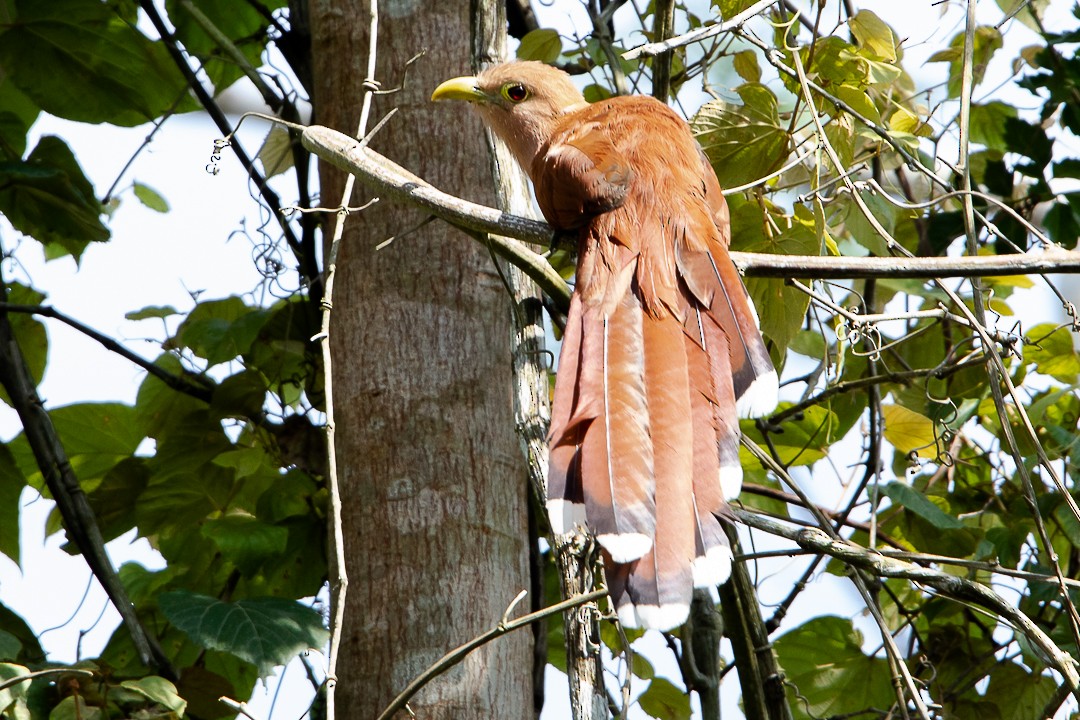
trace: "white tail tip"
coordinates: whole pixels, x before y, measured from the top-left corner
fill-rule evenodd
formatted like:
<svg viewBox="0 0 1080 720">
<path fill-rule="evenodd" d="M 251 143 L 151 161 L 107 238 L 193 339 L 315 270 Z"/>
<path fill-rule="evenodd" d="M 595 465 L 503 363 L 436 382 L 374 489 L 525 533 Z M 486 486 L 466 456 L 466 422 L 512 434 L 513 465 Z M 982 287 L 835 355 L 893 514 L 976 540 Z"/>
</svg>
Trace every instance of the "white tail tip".
<svg viewBox="0 0 1080 720">
<path fill-rule="evenodd" d="M 570 533 L 577 527 L 586 527 L 586 512 L 584 504 L 572 502 L 562 498 L 554 498 L 547 501 L 546 506 L 553 533 L 559 535 Z"/>
<path fill-rule="evenodd" d="M 596 539 L 604 549 L 608 551 L 613 561 L 617 563 L 630 563 L 643 557 L 653 546 L 652 538 L 640 533 L 624 533 L 618 534 L 606 533 L 598 535 Z"/>
</svg>

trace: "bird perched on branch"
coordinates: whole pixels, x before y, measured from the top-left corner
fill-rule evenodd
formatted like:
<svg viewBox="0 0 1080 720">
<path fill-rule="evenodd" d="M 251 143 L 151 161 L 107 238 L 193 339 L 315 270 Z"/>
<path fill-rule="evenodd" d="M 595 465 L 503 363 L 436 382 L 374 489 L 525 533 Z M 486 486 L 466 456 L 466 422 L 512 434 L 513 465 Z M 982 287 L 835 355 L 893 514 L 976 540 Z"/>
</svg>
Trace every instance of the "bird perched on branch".
<svg viewBox="0 0 1080 720">
<path fill-rule="evenodd" d="M 685 121 L 664 104 L 650 97 L 617 97 L 589 105 L 566 73 L 537 62 L 513 62 L 492 67 L 478 76 L 450 79 L 435 90 L 431 99 L 472 102 L 491 131 L 505 142 L 532 181 L 540 209 L 551 226 L 578 234 L 579 252 L 576 279 L 561 352 L 552 410 L 548 510 L 556 534 L 586 524 L 602 547 L 610 593 L 622 623 L 629 626 L 671 630 L 687 619 L 693 588 L 722 584 L 730 573 L 732 555 L 720 518 L 741 487 L 738 417 L 759 416 L 777 404 L 777 376 L 758 329 L 756 312 L 729 256 L 729 213 L 716 176 Z"/>
</svg>

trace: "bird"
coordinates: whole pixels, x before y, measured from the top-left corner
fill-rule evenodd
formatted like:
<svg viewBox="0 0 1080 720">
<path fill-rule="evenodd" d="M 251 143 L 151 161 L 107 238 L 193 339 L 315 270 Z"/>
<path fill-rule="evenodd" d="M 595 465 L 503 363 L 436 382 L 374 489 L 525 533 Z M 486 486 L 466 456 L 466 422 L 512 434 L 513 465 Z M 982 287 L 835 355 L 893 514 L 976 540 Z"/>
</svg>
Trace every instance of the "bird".
<svg viewBox="0 0 1080 720">
<path fill-rule="evenodd" d="M 759 328 L 757 312 L 729 255 L 730 216 L 717 176 L 685 120 L 665 104 L 647 96 L 617 96 L 589 104 L 566 72 L 534 60 L 496 64 L 474 76 L 449 79 L 433 90 L 432 101 L 469 101 L 493 134 L 502 140 L 532 182 L 536 201 L 549 225 L 578 239 L 578 263 L 560 352 L 551 410 L 547 511 L 554 534 L 585 528 L 601 547 L 609 594 L 619 621 L 626 627 L 669 631 L 686 622 L 694 588 L 717 587 L 729 578 L 733 557 L 723 523 L 731 517 L 729 504 L 742 488 L 739 417 L 760 417 L 777 405 L 778 377 Z"/>
</svg>

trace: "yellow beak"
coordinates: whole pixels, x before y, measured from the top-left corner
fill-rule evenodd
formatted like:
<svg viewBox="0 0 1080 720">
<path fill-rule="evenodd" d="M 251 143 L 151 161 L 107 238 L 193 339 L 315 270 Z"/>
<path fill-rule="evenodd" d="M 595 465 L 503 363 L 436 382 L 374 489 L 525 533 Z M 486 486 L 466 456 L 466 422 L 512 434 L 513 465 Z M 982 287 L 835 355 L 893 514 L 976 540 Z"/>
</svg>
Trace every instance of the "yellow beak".
<svg viewBox="0 0 1080 720">
<path fill-rule="evenodd" d="M 487 96 L 477 88 L 477 77 L 459 77 L 445 81 L 435 89 L 431 97 L 431 101 L 452 100 L 460 100 L 472 102 L 479 102 L 487 100 Z"/>
</svg>

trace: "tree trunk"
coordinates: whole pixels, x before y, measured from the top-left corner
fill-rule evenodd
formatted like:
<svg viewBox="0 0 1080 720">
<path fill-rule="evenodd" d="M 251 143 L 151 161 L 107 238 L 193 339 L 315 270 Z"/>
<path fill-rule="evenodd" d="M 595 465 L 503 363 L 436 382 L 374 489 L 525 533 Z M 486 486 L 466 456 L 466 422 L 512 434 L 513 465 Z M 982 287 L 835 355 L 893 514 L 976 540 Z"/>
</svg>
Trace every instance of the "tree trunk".
<svg viewBox="0 0 1080 720">
<path fill-rule="evenodd" d="M 509 300 L 488 254 L 464 234 L 437 223 L 423 224 L 423 213 L 385 201 L 349 219 L 340 250 L 331 329 L 338 452 L 349 585 L 338 671 L 337 706 L 349 717 L 374 718 L 407 683 L 447 651 L 495 625 L 514 596 L 529 587 L 526 482 L 512 417 Z M 370 145 L 448 192 L 491 205 L 494 199 L 488 152 L 479 121 L 465 106 L 430 104 L 429 95 L 440 80 L 470 71 L 472 25 L 469 0 L 434 2 L 396 0 L 381 3 L 377 79 L 385 90 L 400 85 L 408 58 L 427 51 L 410 69 L 403 90 L 375 99 L 373 124 L 394 106 L 399 111 Z M 423 718 L 524 718 L 532 715 L 530 634 L 518 631 L 485 646 L 421 691 L 409 705 Z M 311 0 L 315 121 L 351 133 L 358 120 L 368 49 L 366 0 Z M 331 205 L 339 199 L 344 178 L 335 170 L 322 167 L 322 204 Z M 392 236 L 398 238 L 382 249 L 375 247 Z"/>
</svg>

